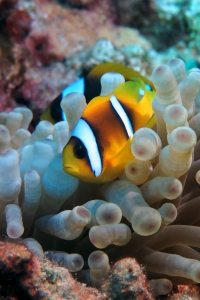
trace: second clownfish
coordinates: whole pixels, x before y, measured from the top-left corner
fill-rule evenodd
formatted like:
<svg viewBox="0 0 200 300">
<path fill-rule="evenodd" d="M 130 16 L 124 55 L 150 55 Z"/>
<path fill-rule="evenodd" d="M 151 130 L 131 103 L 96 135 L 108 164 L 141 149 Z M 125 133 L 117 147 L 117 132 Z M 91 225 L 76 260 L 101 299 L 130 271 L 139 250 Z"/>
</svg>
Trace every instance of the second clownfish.
<svg viewBox="0 0 200 300">
<path fill-rule="evenodd" d="M 60 103 L 64 97 L 68 94 L 72 92 L 80 92 L 84 95 L 88 104 L 92 99 L 100 94 L 101 88 L 100 79 L 102 75 L 108 72 L 116 72 L 122 74 L 126 80 L 130 80 L 133 77 L 139 77 L 145 82 L 146 88 L 152 90 L 153 86 L 152 82 L 139 74 L 139 73 L 121 64 L 112 62 L 110 63 L 102 63 L 98 65 L 94 68 L 86 75 L 63 89 L 61 93 L 51 102 L 43 112 L 40 118 L 42 120 L 47 120 L 54 124 L 59 121 L 66 120 L 66 117 L 60 106 Z"/>
<path fill-rule="evenodd" d="M 63 151 L 63 167 L 66 172 L 86 182 L 101 183 L 107 182 L 116 178 L 122 174 L 127 163 L 134 158 L 131 152 L 130 147 L 135 131 L 143 127 L 148 127 L 152 128 L 156 123 L 152 106 L 152 102 L 155 95 L 155 91 L 152 83 L 143 77 L 137 72 L 119 64 L 111 63 L 107 63 L 115 67 L 110 70 L 123 75 L 127 81 L 118 85 L 112 93 L 106 96 L 97 96 L 91 100 L 85 109 L 80 119 L 76 125 L 69 141 Z"/>
</svg>

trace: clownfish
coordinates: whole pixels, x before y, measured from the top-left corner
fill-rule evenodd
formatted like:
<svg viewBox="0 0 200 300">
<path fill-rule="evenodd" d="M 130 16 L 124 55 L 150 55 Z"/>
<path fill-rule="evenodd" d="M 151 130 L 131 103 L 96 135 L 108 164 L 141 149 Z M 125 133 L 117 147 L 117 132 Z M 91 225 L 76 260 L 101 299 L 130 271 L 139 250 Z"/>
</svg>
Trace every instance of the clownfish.
<svg viewBox="0 0 200 300">
<path fill-rule="evenodd" d="M 67 173 L 84 181 L 94 183 L 104 183 L 113 180 L 122 174 L 126 165 L 133 157 L 130 145 L 132 141 L 135 131 L 143 127 L 153 127 L 156 121 L 152 107 L 152 102 L 155 95 L 155 90 L 152 82 L 143 77 L 137 72 L 119 64 L 110 63 L 106 64 L 115 68 L 110 71 L 120 73 L 125 77 L 126 81 L 117 86 L 111 94 L 104 96 L 98 96 L 93 98 L 86 107 L 81 117 L 77 123 L 73 131 L 70 139 L 63 150 L 63 168 Z"/>
<path fill-rule="evenodd" d="M 122 74 L 128 80 L 133 77 L 138 76 L 145 82 L 146 88 L 150 89 L 154 88 L 152 82 L 139 74 L 135 71 L 121 64 L 112 62 L 110 63 L 102 63 L 98 65 L 94 68 L 86 75 L 65 88 L 63 90 L 45 109 L 40 117 L 40 120 L 45 120 L 49 121 L 53 124 L 66 119 L 66 117 L 63 111 L 60 106 L 62 99 L 68 94 L 72 92 L 80 92 L 84 95 L 88 104 L 92 99 L 100 94 L 101 90 L 100 77 L 101 79 L 102 75 L 108 72 L 114 72 Z"/>
</svg>

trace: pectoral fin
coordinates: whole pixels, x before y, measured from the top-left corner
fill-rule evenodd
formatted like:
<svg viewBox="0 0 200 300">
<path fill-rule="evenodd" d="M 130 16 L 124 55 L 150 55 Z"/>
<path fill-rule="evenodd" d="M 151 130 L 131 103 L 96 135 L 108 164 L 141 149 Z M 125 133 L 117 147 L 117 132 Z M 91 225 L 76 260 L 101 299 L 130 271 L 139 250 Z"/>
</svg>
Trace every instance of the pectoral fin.
<svg viewBox="0 0 200 300">
<path fill-rule="evenodd" d="M 131 136 L 128 140 L 126 144 L 116 155 L 112 157 L 112 161 L 111 164 L 113 168 L 117 168 L 119 169 L 119 173 L 122 173 L 126 164 L 131 160 L 134 158 L 134 157 L 131 151 L 131 145 L 133 138 L 133 136 Z"/>
</svg>

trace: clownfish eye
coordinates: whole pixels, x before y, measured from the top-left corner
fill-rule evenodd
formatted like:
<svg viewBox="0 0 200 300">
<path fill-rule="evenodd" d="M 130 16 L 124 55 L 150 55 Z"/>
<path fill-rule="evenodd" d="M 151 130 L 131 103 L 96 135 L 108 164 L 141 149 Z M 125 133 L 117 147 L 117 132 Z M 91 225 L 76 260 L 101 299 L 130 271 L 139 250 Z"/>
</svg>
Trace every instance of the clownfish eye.
<svg viewBox="0 0 200 300">
<path fill-rule="evenodd" d="M 78 142 L 74 147 L 73 151 L 76 158 L 81 159 L 85 158 L 87 156 L 87 152 L 86 147 L 82 144 L 84 143 Z"/>
</svg>

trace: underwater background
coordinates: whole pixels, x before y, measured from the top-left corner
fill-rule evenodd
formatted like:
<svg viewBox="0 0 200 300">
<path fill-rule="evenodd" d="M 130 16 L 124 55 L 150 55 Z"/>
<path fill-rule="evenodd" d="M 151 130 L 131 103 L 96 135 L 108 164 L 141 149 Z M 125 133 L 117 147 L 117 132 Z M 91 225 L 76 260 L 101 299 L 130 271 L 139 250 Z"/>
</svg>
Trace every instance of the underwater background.
<svg viewBox="0 0 200 300">
<path fill-rule="evenodd" d="M 137 70 L 143 75 L 150 75 L 153 69 L 158 65 L 176 57 L 181 58 L 186 64 L 187 70 L 199 66 L 200 37 L 199 32 L 200 4 L 199 0 L 183 1 L 155 1 L 114 1 L 110 0 L 94 1 L 43 1 L 2 0 L 0 4 L 0 34 L 1 56 L 0 111 L 8 111 L 19 105 L 25 105 L 33 110 L 35 116 L 40 114 L 47 104 L 59 94 L 65 86 L 73 82 L 101 62 L 113 61 L 122 63 Z"/>
<path fill-rule="evenodd" d="M 8 113 L 19 107 L 26 107 L 32 111 L 34 117 L 27 124 L 30 133 L 34 132 L 42 114 L 50 102 L 56 98 L 66 87 L 87 74 L 100 63 L 109 62 L 117 62 L 137 71 L 142 75 L 150 79 L 153 71 L 159 65 L 166 65 L 171 59 L 178 58 L 184 62 L 186 72 L 200 67 L 200 0 L 67 0 L 54 1 L 48 0 L 0 0 L 0 114 L 0 123 L 6 125 L 13 137 L 18 125 L 15 119 L 6 120 Z M 180 277 L 173 281 L 167 280 L 161 281 L 150 271 L 151 283 L 144 270 L 149 261 L 142 261 L 141 256 L 150 256 L 146 248 L 141 251 L 141 255 L 134 255 L 142 263 L 142 267 L 132 258 L 127 258 L 118 261 L 111 271 L 107 256 L 101 251 L 97 251 L 96 264 L 89 278 L 87 258 L 91 252 L 101 247 L 88 246 L 88 240 L 80 242 L 79 238 L 65 243 L 58 237 L 53 239 L 48 230 L 39 232 L 42 227 L 46 227 L 46 223 L 38 224 L 38 231 L 33 236 L 43 245 L 32 245 L 33 240 L 28 240 L 33 234 L 32 214 L 23 215 L 25 232 L 17 237 L 11 232 L 6 234 L 6 225 L 13 216 L 8 213 L 5 203 L 16 205 L 16 199 L 4 200 L 4 189 L 9 189 L 11 180 L 22 187 L 16 193 L 22 208 L 22 200 L 28 196 L 26 185 L 31 188 L 22 177 L 22 184 L 18 171 L 19 165 L 14 154 L 10 159 L 11 165 L 8 169 L 3 156 L 10 147 L 17 150 L 20 156 L 22 151 L 21 144 L 14 140 L 6 141 L 5 128 L 1 127 L 0 132 L 0 195 L 1 229 L 2 239 L 0 243 L 0 299 L 14 300 L 33 299 L 117 299 L 122 300 L 141 299 L 200 299 L 200 290 L 196 282 L 200 282 L 199 275 L 183 275 L 184 281 L 179 280 L 181 275 L 172 274 L 163 278 Z M 69 209 L 79 207 L 89 200 L 100 198 L 98 189 L 81 183 L 77 189 L 78 181 L 74 178 L 66 179 L 60 175 L 55 175 L 55 186 L 62 185 L 62 181 L 67 180 L 71 191 L 63 196 L 72 202 L 65 205 L 63 201 L 56 212 L 52 212 L 48 201 L 54 196 L 48 195 L 44 184 L 40 197 L 49 206 L 46 213 L 37 212 L 37 218 Z M 54 127 L 48 124 L 43 135 L 38 131 L 27 146 L 39 140 L 32 162 L 28 160 L 29 153 L 28 147 L 25 160 L 20 165 L 21 178 L 28 170 L 29 163 L 37 169 L 42 160 L 46 159 L 40 152 L 40 139 L 53 135 L 52 144 L 47 141 L 43 143 L 53 149 L 51 154 L 47 155 L 49 160 L 39 176 L 56 174 L 61 158 L 58 154 L 62 150 L 55 150 L 54 140 L 62 149 L 64 142 L 60 142 L 61 137 Z M 45 253 L 48 258 L 44 258 L 43 250 L 66 251 L 73 255 L 75 247 L 81 255 L 73 257 L 72 276 L 68 270 L 72 262 L 65 257 L 57 257 L 51 253 Z M 183 196 L 190 195 L 187 199 L 199 198 L 199 182 L 191 179 L 187 185 Z M 191 248 L 195 253 L 185 251 L 187 258 L 200 260 L 199 253 L 200 244 L 192 242 Z M 190 223 L 198 228 L 200 219 L 193 211 L 194 220 L 190 221 L 178 219 L 177 223 L 188 225 L 182 229 L 187 231 Z M 162 251 L 162 247 L 156 239 L 148 244 L 150 248 Z M 193 178 L 200 167 L 196 162 L 189 176 Z M 29 179 L 35 182 L 38 180 L 36 173 L 28 173 Z M 133 241 L 141 246 L 144 242 L 141 236 Z M 199 161 L 199 146 L 197 146 L 195 162 Z M 179 178 L 184 187 L 185 181 L 183 172 Z M 54 155 L 59 162 L 49 165 Z M 199 138 L 199 129 L 191 125 Z M 81 211 L 85 219 L 89 218 L 86 211 Z M 181 215 L 186 215 L 191 208 L 186 208 Z M 78 282 L 74 278 L 87 283 L 90 287 Z M 199 204 L 195 204 L 193 209 L 198 211 Z M 10 172 L 10 177 L 4 178 L 6 172 Z M 20 216 L 21 212 L 14 210 L 15 215 Z M 197 141 L 193 138 L 191 149 Z M 100 269 L 100 275 L 96 275 L 96 269 Z M 183 247 L 188 246 L 187 242 L 182 242 Z M 23 117 L 28 118 L 28 109 Z M 194 231 L 188 232 L 195 238 Z M 27 141 L 34 134 L 26 136 Z M 189 126 L 186 122 L 179 126 Z M 159 134 L 164 146 L 164 138 Z M 189 263 L 185 265 L 185 269 L 189 269 Z M 161 233 L 157 239 L 162 241 Z M 181 252 L 184 248 L 173 251 Z M 76 275 L 83 266 L 83 271 Z M 127 227 L 128 221 L 123 219 Z M 30 206 L 30 211 L 36 209 Z M 109 278 L 103 281 L 109 273 Z M 77 273 L 74 265 L 78 266 Z M 16 111 L 23 114 L 20 109 Z M 172 245 L 166 245 L 166 249 Z M 198 80 L 198 90 L 200 85 Z"/>
</svg>

